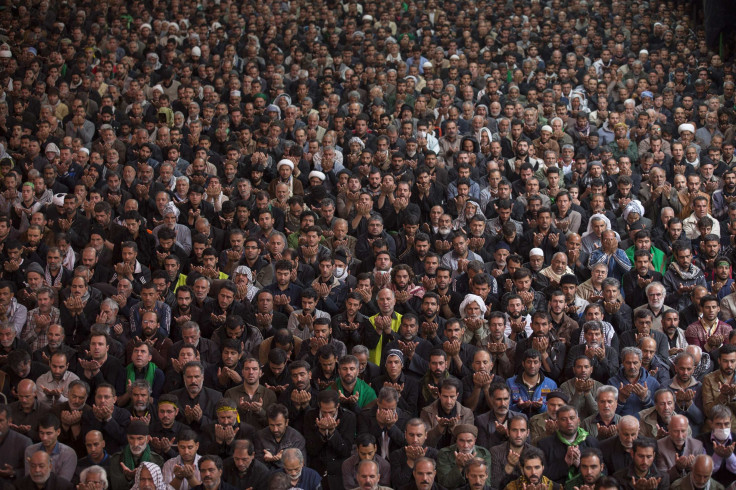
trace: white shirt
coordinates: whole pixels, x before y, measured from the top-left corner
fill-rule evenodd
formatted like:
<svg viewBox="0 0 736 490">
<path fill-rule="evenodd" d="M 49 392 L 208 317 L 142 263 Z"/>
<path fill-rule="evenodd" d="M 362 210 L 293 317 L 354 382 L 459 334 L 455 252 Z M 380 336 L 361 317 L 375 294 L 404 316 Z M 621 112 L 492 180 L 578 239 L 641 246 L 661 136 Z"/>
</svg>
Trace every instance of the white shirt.
<svg viewBox="0 0 736 490">
<path fill-rule="evenodd" d="M 173 488 L 170 484 L 174 477 L 174 466 L 182 464 L 181 456 L 177 456 L 170 459 L 165 462 L 162 471 L 163 477 L 169 488 Z M 194 477 L 201 482 L 201 478 L 198 463 L 201 457 L 199 454 L 195 454 L 194 463 Z M 179 490 L 187 490 L 190 488 L 188 482 L 185 478 L 180 485 Z"/>
</svg>

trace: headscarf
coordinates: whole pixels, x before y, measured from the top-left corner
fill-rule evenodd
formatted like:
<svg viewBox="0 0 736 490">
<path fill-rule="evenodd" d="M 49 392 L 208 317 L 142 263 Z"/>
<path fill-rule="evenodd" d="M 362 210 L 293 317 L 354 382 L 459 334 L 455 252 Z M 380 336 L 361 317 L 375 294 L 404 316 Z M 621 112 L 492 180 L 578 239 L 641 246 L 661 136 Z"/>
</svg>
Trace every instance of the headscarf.
<svg viewBox="0 0 736 490">
<path fill-rule="evenodd" d="M 608 217 L 601 213 L 593 214 L 588 221 L 588 225 L 587 230 L 582 237 L 584 237 L 593 233 L 593 227 L 592 229 L 594 219 L 602 219 L 606 224 L 606 230 L 611 230 L 611 223 Z"/>
<path fill-rule="evenodd" d="M 460 314 L 463 319 L 467 317 L 465 310 L 468 305 L 474 302 L 478 304 L 480 308 L 481 312 L 481 318 L 484 317 L 487 310 L 487 306 L 486 305 L 481 297 L 473 294 L 468 294 L 463 301 L 460 306 Z"/>
<path fill-rule="evenodd" d="M 486 218 L 481 209 L 480 203 L 473 198 L 467 200 L 464 206 L 462 212 L 458 216 L 452 223 L 453 230 L 458 230 L 461 228 L 465 228 L 469 224 L 469 220 L 476 216 L 480 217 L 481 219 L 486 220 Z M 475 214 L 470 218 L 466 218 L 465 212 L 467 208 L 471 204 L 475 206 L 476 208 Z"/>
<path fill-rule="evenodd" d="M 135 475 L 134 484 L 131 488 L 131 490 L 139 490 L 140 486 L 140 475 L 144 467 L 149 471 L 153 480 L 156 490 L 167 490 L 168 486 L 164 481 L 161 469 L 155 464 L 151 462 L 142 462 L 135 471 Z"/>
<path fill-rule="evenodd" d="M 639 213 L 640 217 L 643 216 L 645 211 L 640 201 L 636 200 L 632 200 L 624 209 L 622 214 L 625 221 L 628 217 L 631 212 Z"/>
<path fill-rule="evenodd" d="M 162 214 L 164 217 L 169 214 L 174 214 L 177 220 L 180 214 L 180 211 L 176 205 L 172 202 L 170 200 L 164 207 Z"/>
</svg>

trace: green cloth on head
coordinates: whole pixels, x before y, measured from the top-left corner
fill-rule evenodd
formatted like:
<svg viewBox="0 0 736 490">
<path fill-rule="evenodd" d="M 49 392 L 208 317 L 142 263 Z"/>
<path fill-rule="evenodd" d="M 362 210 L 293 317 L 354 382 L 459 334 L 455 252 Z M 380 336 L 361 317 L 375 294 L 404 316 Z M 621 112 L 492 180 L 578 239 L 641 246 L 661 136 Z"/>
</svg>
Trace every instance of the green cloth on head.
<svg viewBox="0 0 736 490">
<path fill-rule="evenodd" d="M 156 365 L 149 361 L 144 378 L 148 383 L 151 388 L 153 387 Z M 128 381 L 133 382 L 136 380 L 135 368 L 132 362 L 126 368 L 126 376 Z"/>
</svg>

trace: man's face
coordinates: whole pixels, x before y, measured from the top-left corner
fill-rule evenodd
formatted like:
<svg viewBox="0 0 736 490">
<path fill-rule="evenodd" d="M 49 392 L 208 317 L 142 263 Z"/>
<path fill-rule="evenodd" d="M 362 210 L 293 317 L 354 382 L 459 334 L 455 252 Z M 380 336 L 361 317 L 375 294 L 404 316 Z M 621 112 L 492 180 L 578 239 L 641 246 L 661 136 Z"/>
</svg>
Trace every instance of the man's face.
<svg viewBox="0 0 736 490">
<path fill-rule="evenodd" d="M 444 356 L 430 356 L 430 369 L 432 376 L 436 379 L 441 379 L 444 375 L 447 368 L 446 360 Z"/>
<path fill-rule="evenodd" d="M 158 406 L 158 413 L 159 419 L 164 427 L 171 427 L 173 424 L 178 413 L 178 409 L 173 405 L 169 403 L 160 403 Z"/>
<path fill-rule="evenodd" d="M 190 367 L 185 371 L 184 376 L 184 382 L 187 390 L 190 396 L 197 396 L 202 389 L 203 383 L 203 375 L 201 370 L 197 367 Z"/>
<path fill-rule="evenodd" d="M 580 459 L 580 471 L 584 484 L 593 487 L 600 477 L 601 476 L 603 467 L 598 457 L 594 455 Z"/>
<path fill-rule="evenodd" d="M 635 451 L 633 453 L 633 462 L 636 469 L 641 475 L 647 472 L 654 462 L 655 452 L 654 448 L 648 447 L 640 447 Z"/>
<path fill-rule="evenodd" d="M 138 369 L 142 369 L 147 366 L 150 361 L 152 357 L 150 353 L 147 345 L 143 345 L 134 348 L 131 358 L 133 365 Z"/>
<path fill-rule="evenodd" d="M 343 385 L 351 386 L 356 380 L 359 373 L 359 367 L 353 363 L 346 363 L 339 366 L 339 375 L 342 381 Z"/>
<path fill-rule="evenodd" d="M 530 483 L 536 485 L 540 483 L 542 479 L 544 468 L 542 461 L 538 458 L 534 458 L 532 459 L 528 459 L 524 464 L 522 468 L 523 475 L 528 479 Z"/>
<path fill-rule="evenodd" d="M 447 387 L 440 390 L 439 401 L 440 399 L 440 404 L 445 413 L 450 413 L 454 408 L 456 406 L 458 394 L 456 389 L 453 387 Z"/>
<path fill-rule="evenodd" d="M 56 445 L 58 438 L 60 434 L 60 429 L 54 429 L 54 427 L 46 427 L 38 426 L 38 435 L 39 439 L 44 447 L 48 450 L 52 450 Z"/>
<path fill-rule="evenodd" d="M 204 461 L 200 466 L 200 473 L 202 482 L 205 488 L 212 489 L 218 488 L 220 480 L 221 480 L 222 470 L 218 469 L 213 461 Z"/>
<path fill-rule="evenodd" d="M 524 372 L 527 376 L 532 377 L 536 377 L 539 373 L 539 371 L 541 366 L 541 362 L 539 358 L 528 358 L 523 361 L 523 366 Z"/>
<path fill-rule="evenodd" d="M 558 426 L 560 433 L 569 438 L 573 436 L 577 433 L 579 425 L 579 418 L 575 410 L 569 410 L 561 413 L 558 412 L 557 417 Z"/>
<path fill-rule="evenodd" d="M 285 434 L 286 428 L 288 425 L 288 420 L 282 414 L 278 414 L 275 418 L 268 418 L 268 426 L 269 430 L 276 440 L 280 440 L 283 436 Z"/>
<path fill-rule="evenodd" d="M 255 457 L 255 453 L 250 453 L 245 449 L 235 449 L 233 456 L 233 461 L 236 467 L 241 474 L 246 472 L 250 466 L 252 462 Z"/>
<path fill-rule="evenodd" d="M 85 438 L 85 445 L 87 452 L 87 454 L 97 461 L 104 455 L 105 442 L 104 438 L 100 435 L 95 433 L 89 432 Z M 88 474 L 87 478 L 87 482 L 90 482 L 89 478 L 94 475 Z"/>
</svg>

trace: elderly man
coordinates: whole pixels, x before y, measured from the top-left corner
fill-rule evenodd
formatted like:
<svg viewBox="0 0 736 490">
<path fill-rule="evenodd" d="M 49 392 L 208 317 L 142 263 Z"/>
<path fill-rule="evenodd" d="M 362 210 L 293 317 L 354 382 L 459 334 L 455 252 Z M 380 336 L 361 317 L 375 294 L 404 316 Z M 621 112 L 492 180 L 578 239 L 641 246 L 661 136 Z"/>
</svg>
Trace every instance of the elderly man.
<svg viewBox="0 0 736 490">
<path fill-rule="evenodd" d="M 724 486 L 720 483 L 712 478 L 714 466 L 713 459 L 707 455 L 702 454 L 695 457 L 691 472 L 671 484 L 670 488 L 674 490 L 723 490 Z"/>
<path fill-rule="evenodd" d="M 713 458 L 713 478 L 722 485 L 728 485 L 736 479 L 736 455 L 733 451 L 733 444 L 736 439 L 736 433 L 732 432 L 732 413 L 730 409 L 723 405 L 715 405 L 710 412 L 710 418 L 712 422 L 712 428 L 711 432 L 704 433 L 697 437 L 703 444 L 705 452 Z"/>
<path fill-rule="evenodd" d="M 458 488 L 467 483 L 466 476 L 463 471 L 466 464 L 475 458 L 480 458 L 485 461 L 487 468 L 491 468 L 491 458 L 489 450 L 481 446 L 476 445 L 478 430 L 474 425 L 461 424 L 454 427 L 453 433 L 456 439 L 456 443 L 444 448 L 439 452 L 437 469 L 439 477 L 439 483 L 448 488 Z"/>
<path fill-rule="evenodd" d="M 658 451 L 656 464 L 659 471 L 663 473 L 667 473 L 671 481 L 685 476 L 693 470 L 696 456 L 700 455 L 705 453 L 702 442 L 689 436 L 689 423 L 687 417 L 680 415 L 675 415 L 671 418 L 668 429 L 669 435 L 658 440 Z"/>
<path fill-rule="evenodd" d="M 605 440 L 617 434 L 617 425 L 621 418 L 616 412 L 618 405 L 617 401 L 618 395 L 618 389 L 612 386 L 604 385 L 596 390 L 596 409 L 594 413 L 583 420 L 581 426 L 592 436 L 597 438 L 601 441 Z"/>
<path fill-rule="evenodd" d="M 39 451 L 32 454 L 28 461 L 29 470 L 26 476 L 16 482 L 16 488 L 20 490 L 74 490 L 73 485 L 67 480 L 56 474 L 52 469 L 51 456 L 45 451 Z"/>
<path fill-rule="evenodd" d="M 156 453 L 151 451 L 149 444 L 149 429 L 147 424 L 139 420 L 135 420 L 129 425 L 127 431 L 127 445 L 120 451 L 111 456 L 110 471 L 110 476 L 111 486 L 114 490 L 130 488 L 134 480 L 135 470 L 145 462 L 153 463 L 160 467 L 164 466 L 164 461 L 162 457 Z"/>
<path fill-rule="evenodd" d="M 299 488 L 305 490 L 319 490 L 322 477 L 313 469 L 305 466 L 304 456 L 301 450 L 297 448 L 284 449 L 282 459 L 283 466 L 282 470 L 289 478 L 289 482 L 293 488 Z"/>
<path fill-rule="evenodd" d="M 631 415 L 622 416 L 615 427 L 615 430 L 611 431 L 612 436 L 601 442 L 600 448 L 604 455 L 604 461 L 607 468 L 623 468 L 629 466 L 632 461 L 631 452 L 634 441 L 638 438 L 639 434 L 640 423 L 637 418 Z"/>
<path fill-rule="evenodd" d="M 659 383 L 642 366 L 642 351 L 635 347 L 625 347 L 621 352 L 621 367 L 617 375 L 609 379 L 607 384 L 618 387 L 619 391 L 618 401 L 621 406 L 618 413 L 622 415 L 633 415 L 652 405 L 652 395 L 659 387 Z"/>
<path fill-rule="evenodd" d="M 640 411 L 638 415 L 641 425 L 640 436 L 647 437 L 658 439 L 665 437 L 668 433 L 669 424 L 675 413 L 675 405 L 674 396 L 672 392 L 664 388 L 660 388 L 654 394 L 653 398 L 654 406 Z"/>
<path fill-rule="evenodd" d="M 109 484 L 108 482 L 107 471 L 102 466 L 94 465 L 82 470 L 79 477 L 80 486 L 78 488 L 84 489 L 87 488 L 107 490 Z"/>
<path fill-rule="evenodd" d="M 641 310 L 645 309 L 651 311 L 652 315 L 652 330 L 663 331 L 662 325 L 663 317 L 666 312 L 673 311 L 677 311 L 665 304 L 665 300 L 667 292 L 662 282 L 652 281 L 645 288 L 645 294 L 647 303 L 634 309 L 634 314 Z"/>
<path fill-rule="evenodd" d="M 358 463 L 356 474 L 356 480 L 359 486 L 352 490 L 391 490 L 390 487 L 379 485 L 381 477 L 378 463 L 372 460 L 363 460 Z"/>
</svg>

